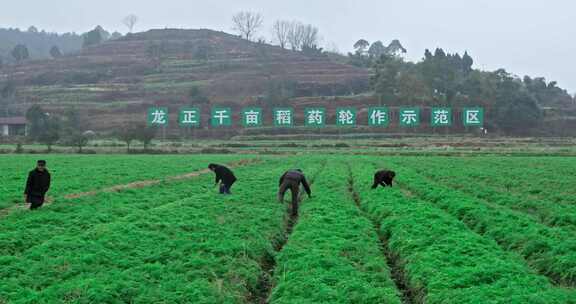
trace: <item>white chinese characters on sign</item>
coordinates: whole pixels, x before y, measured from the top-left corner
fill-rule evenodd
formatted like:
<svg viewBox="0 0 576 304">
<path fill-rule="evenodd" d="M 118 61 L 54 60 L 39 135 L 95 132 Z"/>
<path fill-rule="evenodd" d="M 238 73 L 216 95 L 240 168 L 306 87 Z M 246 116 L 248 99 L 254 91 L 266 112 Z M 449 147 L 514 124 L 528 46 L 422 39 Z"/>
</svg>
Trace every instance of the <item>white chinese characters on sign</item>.
<svg viewBox="0 0 576 304">
<path fill-rule="evenodd" d="M 323 112 L 319 110 L 312 110 L 308 112 L 307 119 L 308 124 L 313 125 L 321 125 L 324 123 L 323 118 Z"/>
<path fill-rule="evenodd" d="M 260 123 L 260 113 L 256 111 L 252 110 L 245 112 L 245 121 L 247 125 L 259 125 Z"/>
<path fill-rule="evenodd" d="M 197 116 L 197 112 L 192 110 L 184 110 L 186 111 L 182 111 L 183 115 L 183 119 L 181 123 L 186 124 L 196 124 L 198 123 Z"/>
<path fill-rule="evenodd" d="M 153 112 L 152 113 L 152 124 L 165 124 L 167 123 L 166 116 L 167 116 L 165 111 L 157 109 Z"/>
<path fill-rule="evenodd" d="M 354 125 L 355 121 L 354 120 L 354 113 L 350 110 L 339 110 L 338 113 L 337 118 L 340 125 Z"/>
<path fill-rule="evenodd" d="M 432 126 L 451 126 L 455 119 L 453 109 L 448 107 L 434 107 L 424 112 L 429 114 L 427 122 Z M 473 108 L 465 108 L 457 112 L 461 113 L 460 120 L 465 127 L 483 127 L 485 111 L 481 106 Z M 389 125 L 392 116 L 390 110 L 384 106 L 370 107 L 367 112 L 368 124 L 374 127 L 385 127 Z M 309 127 L 324 127 L 327 119 L 326 109 L 321 107 L 305 108 L 304 115 L 304 124 Z M 416 107 L 400 108 L 398 121 L 401 126 L 416 127 L 422 123 L 421 109 Z M 147 122 L 148 126 L 166 127 L 169 122 L 169 112 L 167 107 L 150 107 L 147 112 Z M 202 113 L 199 108 L 181 108 L 179 114 L 178 121 L 182 127 L 200 127 Z M 359 112 L 353 107 L 336 108 L 336 125 L 341 126 L 353 126 L 357 125 L 358 112 L 361 117 L 363 112 Z M 211 125 L 216 127 L 225 126 L 232 126 L 233 115 L 231 108 L 222 108 L 214 107 L 211 113 Z M 244 108 L 241 113 L 243 126 L 259 126 L 263 125 L 263 112 L 261 108 Z M 293 108 L 274 108 L 273 113 L 274 126 L 294 126 L 294 115 Z"/>
<path fill-rule="evenodd" d="M 221 125 L 223 125 L 227 119 L 231 118 L 229 117 L 231 116 L 227 115 L 227 111 L 225 110 L 217 110 L 219 111 L 215 111 L 215 113 L 214 117 L 218 122 Z"/>
<path fill-rule="evenodd" d="M 414 110 L 406 110 L 401 113 L 401 118 L 402 122 L 406 125 L 409 125 L 417 123 L 417 112 Z"/>
<path fill-rule="evenodd" d="M 433 115 L 434 122 L 432 123 L 439 125 L 443 125 L 450 124 L 450 121 L 449 116 L 450 112 L 447 110 L 439 110 L 434 112 L 434 117 Z"/>
<path fill-rule="evenodd" d="M 386 123 L 387 121 L 387 115 L 386 111 L 378 109 L 374 109 L 376 110 L 373 110 L 370 116 L 370 124 L 373 125 L 382 125 Z"/>
<path fill-rule="evenodd" d="M 480 122 L 480 111 L 478 110 L 469 110 L 467 111 L 466 112 L 466 124 L 479 124 Z"/>
<path fill-rule="evenodd" d="M 291 125 L 292 123 L 292 112 L 289 110 L 277 110 L 276 113 L 276 121 L 277 125 Z"/>
</svg>

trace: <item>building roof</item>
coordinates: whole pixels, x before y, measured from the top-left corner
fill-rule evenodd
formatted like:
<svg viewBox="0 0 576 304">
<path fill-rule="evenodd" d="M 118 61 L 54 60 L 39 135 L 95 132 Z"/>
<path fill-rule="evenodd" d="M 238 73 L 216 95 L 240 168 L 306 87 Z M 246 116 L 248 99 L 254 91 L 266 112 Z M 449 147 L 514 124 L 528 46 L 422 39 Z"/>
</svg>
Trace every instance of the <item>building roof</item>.
<svg viewBox="0 0 576 304">
<path fill-rule="evenodd" d="M 26 125 L 27 123 L 27 119 L 24 117 L 0 117 L 0 125 Z"/>
</svg>

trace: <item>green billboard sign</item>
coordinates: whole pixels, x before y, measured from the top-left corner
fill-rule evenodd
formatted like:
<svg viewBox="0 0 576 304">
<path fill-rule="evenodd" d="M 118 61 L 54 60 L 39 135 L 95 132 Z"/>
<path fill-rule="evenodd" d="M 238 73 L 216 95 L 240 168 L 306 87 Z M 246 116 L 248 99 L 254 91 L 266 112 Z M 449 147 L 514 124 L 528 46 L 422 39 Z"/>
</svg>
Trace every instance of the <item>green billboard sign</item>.
<svg viewBox="0 0 576 304">
<path fill-rule="evenodd" d="M 385 127 L 389 125 L 390 119 L 388 109 L 385 107 L 371 107 L 373 108 L 369 108 L 368 115 L 368 122 L 369 126 L 378 127 Z"/>
<path fill-rule="evenodd" d="M 193 108 L 184 108 L 180 109 L 179 119 L 179 123 L 181 126 L 188 127 L 196 127 L 200 126 L 200 112 L 199 108 L 191 107 Z"/>
<path fill-rule="evenodd" d="M 325 126 L 326 120 L 326 113 L 325 108 L 308 108 L 306 109 L 305 110 L 305 125 L 311 127 L 321 127 Z"/>
<path fill-rule="evenodd" d="M 290 108 L 275 108 L 273 111 L 274 125 L 278 127 L 292 127 L 294 123 L 293 110 Z"/>
<path fill-rule="evenodd" d="M 213 108 L 211 112 L 211 125 L 215 127 L 222 127 L 231 126 L 232 124 L 232 112 L 230 108 Z"/>
<path fill-rule="evenodd" d="M 463 122 L 464 126 L 479 126 L 479 127 L 483 126 L 484 122 L 484 112 L 483 108 L 464 108 L 462 113 L 463 115 Z"/>
<path fill-rule="evenodd" d="M 149 126 L 166 126 L 168 123 L 168 109 L 165 107 L 156 107 L 152 108 L 149 108 L 148 111 L 147 118 L 147 122 Z"/>
<path fill-rule="evenodd" d="M 261 108 L 246 108 L 242 110 L 242 122 L 245 127 L 258 127 L 262 125 L 263 123 L 263 113 Z"/>
</svg>

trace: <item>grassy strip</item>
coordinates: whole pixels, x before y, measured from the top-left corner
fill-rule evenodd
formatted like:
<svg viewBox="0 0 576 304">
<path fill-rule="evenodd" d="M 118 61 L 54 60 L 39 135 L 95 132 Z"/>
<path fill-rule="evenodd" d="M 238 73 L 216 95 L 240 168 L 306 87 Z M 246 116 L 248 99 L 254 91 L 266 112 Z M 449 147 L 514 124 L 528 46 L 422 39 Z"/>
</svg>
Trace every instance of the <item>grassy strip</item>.
<svg viewBox="0 0 576 304">
<path fill-rule="evenodd" d="M 53 237 L 60 235 L 74 235 L 98 225 L 109 223 L 129 215 L 136 210 L 144 212 L 170 202 L 176 201 L 190 196 L 193 190 L 192 186 L 200 183 L 197 179 L 190 180 L 171 181 L 139 189 L 130 189 L 117 193 L 99 193 L 95 196 L 72 199 L 57 198 L 53 204 L 43 208 L 38 212 L 31 212 L 27 210 L 21 210 L 15 211 L 0 220 L 0 255 L 19 255 L 23 252 Z M 211 182 L 201 184 L 205 191 L 213 191 Z M 239 184 L 243 183 L 244 176 L 240 176 Z M 199 168 L 205 166 L 200 164 L 195 165 Z M 209 174 L 208 178 L 212 179 L 213 175 Z"/>
<path fill-rule="evenodd" d="M 263 164 L 259 167 L 237 169 L 238 175 L 244 177 L 233 190 L 235 194 L 230 197 L 222 197 L 209 190 L 206 185 L 211 185 L 212 176 L 203 176 L 191 185 L 186 198 L 176 201 L 166 201 L 162 192 L 155 198 L 164 202 L 149 210 L 141 210 L 135 205 L 125 217 L 109 223 L 93 226 L 81 233 L 66 234 L 54 237 L 18 255 L 0 257 L 0 298 L 7 302 L 24 303 L 55 303 L 64 302 L 85 303 L 223 303 L 244 302 L 251 288 L 256 285 L 261 271 L 259 261 L 274 250 L 271 240 L 284 231 L 284 207 L 275 201 L 275 192 L 270 190 L 277 188 L 277 178 L 284 169 L 279 161 Z"/>
<path fill-rule="evenodd" d="M 543 199 L 534 199 L 525 194 L 530 192 L 529 188 L 520 195 L 503 188 L 498 189 L 489 183 L 481 180 L 491 180 L 491 175 L 482 175 L 482 168 L 456 168 L 446 163 L 436 164 L 433 162 L 425 166 L 415 166 L 418 173 L 422 174 L 435 181 L 467 193 L 484 200 L 519 211 L 534 217 L 534 219 L 546 225 L 553 227 L 557 226 L 572 231 L 576 230 L 576 205 L 559 204 Z M 517 179 L 526 178 L 524 174 L 519 174 Z M 484 176 L 484 179 L 478 179 L 479 175 Z M 495 175 L 493 179 L 499 179 Z"/>
<path fill-rule="evenodd" d="M 57 197 L 65 194 L 93 190 L 115 185 L 128 183 L 141 180 L 154 179 L 186 173 L 206 168 L 209 162 L 231 162 L 246 158 L 251 158 L 251 156 L 200 155 L 196 156 L 156 156 L 100 155 L 81 156 L 75 155 L 50 155 L 46 156 L 32 155 L 6 155 L 0 157 L 0 180 L 0 209 L 6 208 L 22 202 L 23 193 L 28 172 L 34 167 L 37 159 L 43 158 L 47 160 L 52 176 L 52 186 L 48 196 Z"/>
<path fill-rule="evenodd" d="M 398 188 L 377 189 L 361 191 L 361 207 L 381 224 L 381 233 L 385 238 L 390 249 L 400 262 L 405 272 L 406 283 L 416 295 L 416 302 L 421 303 L 572 303 L 576 300 L 576 293 L 553 287 L 546 277 L 534 273 L 520 257 L 504 251 L 494 242 L 471 231 L 461 222 L 437 208 L 417 199 L 405 197 Z M 372 171 L 368 169 L 355 172 L 362 177 L 359 181 L 364 185 L 370 185 Z"/>
<path fill-rule="evenodd" d="M 344 165 L 332 162 L 327 165 L 331 172 L 318 177 L 314 185 L 314 192 L 318 195 L 302 205 L 299 221 L 287 243 L 277 257 L 277 267 L 275 273 L 276 284 L 271 296 L 271 303 L 400 303 L 398 292 L 390 278 L 389 270 L 379 249 L 377 237 L 370 222 L 363 218 L 348 196 L 345 183 L 347 174 Z"/>
<path fill-rule="evenodd" d="M 399 178 L 402 185 L 423 199 L 434 204 L 463 221 L 466 225 L 480 234 L 495 240 L 506 250 L 512 250 L 518 253 L 526 259 L 530 265 L 540 273 L 549 277 L 559 284 L 570 286 L 576 286 L 576 239 L 574 235 L 557 228 L 552 228 L 536 222 L 529 216 L 499 206 L 484 204 L 480 201 L 456 190 L 441 186 L 416 173 L 413 169 L 401 166 L 395 166 L 400 173 Z"/>
<path fill-rule="evenodd" d="M 248 302 L 253 303 L 267 303 L 273 288 L 272 283 L 274 273 L 276 266 L 275 254 L 273 255 L 266 255 L 261 261 L 261 273 L 255 289 L 251 289 L 250 295 L 248 298 Z M 294 227 L 298 221 L 298 215 L 293 215 L 291 211 L 291 206 L 288 204 L 286 208 L 286 213 L 284 223 L 284 230 L 282 234 L 273 239 L 273 244 L 275 253 L 281 251 L 289 239 Z M 311 188 L 317 176 L 322 173 L 327 162 L 323 159 L 319 161 L 315 159 L 310 162 L 306 162 L 306 172 L 308 182 Z M 300 192 L 299 197 L 300 204 L 301 203 L 306 193 Z M 302 161 L 293 168 L 301 168 Z"/>
<path fill-rule="evenodd" d="M 573 186 L 576 180 L 574 173 L 576 169 L 576 158 L 553 157 L 528 157 L 514 158 L 490 157 L 474 159 L 467 158 L 433 159 L 419 159 L 420 163 L 428 165 L 441 165 L 446 169 L 464 166 L 469 169 L 469 176 L 475 178 L 477 182 L 481 182 L 501 192 L 514 192 L 526 198 L 536 198 L 555 203 L 575 204 L 576 190 Z"/>
</svg>

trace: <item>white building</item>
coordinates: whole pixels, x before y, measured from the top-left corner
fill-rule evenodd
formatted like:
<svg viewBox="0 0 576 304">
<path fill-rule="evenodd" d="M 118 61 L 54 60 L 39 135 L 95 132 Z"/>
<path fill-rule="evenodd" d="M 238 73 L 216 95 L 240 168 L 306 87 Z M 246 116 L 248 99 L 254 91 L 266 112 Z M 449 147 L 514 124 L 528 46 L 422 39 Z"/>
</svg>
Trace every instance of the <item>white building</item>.
<svg viewBox="0 0 576 304">
<path fill-rule="evenodd" d="M 26 136 L 28 133 L 27 121 L 25 117 L 0 117 L 0 136 Z"/>
</svg>

